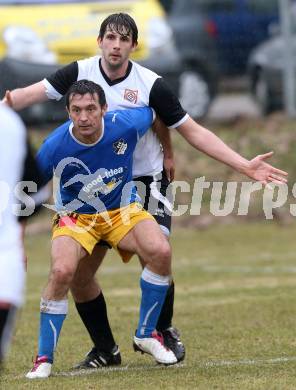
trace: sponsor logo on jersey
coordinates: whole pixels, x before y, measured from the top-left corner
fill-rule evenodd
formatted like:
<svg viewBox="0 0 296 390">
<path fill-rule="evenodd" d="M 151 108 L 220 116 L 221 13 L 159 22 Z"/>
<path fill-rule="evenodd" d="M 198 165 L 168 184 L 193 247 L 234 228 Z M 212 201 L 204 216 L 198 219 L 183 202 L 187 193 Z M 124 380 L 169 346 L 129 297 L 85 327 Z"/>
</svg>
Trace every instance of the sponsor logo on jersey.
<svg viewBox="0 0 296 390">
<path fill-rule="evenodd" d="M 105 170 L 103 173 L 98 174 L 96 178 L 86 184 L 82 189 L 85 193 L 90 193 L 95 187 L 97 191 L 98 184 L 100 188 L 99 191 L 100 192 L 104 194 L 108 193 L 113 189 L 114 189 L 116 185 L 120 184 L 121 181 L 117 180 L 114 180 L 113 176 L 118 175 L 123 173 L 123 167 L 119 167 L 116 169 Z M 108 183 L 104 183 L 104 179 L 112 179 L 109 181 L 110 185 L 108 187 Z M 87 176 L 85 179 L 87 180 Z"/>
<path fill-rule="evenodd" d="M 124 139 L 121 139 L 113 143 L 113 148 L 114 152 L 118 155 L 123 155 L 125 152 L 127 148 L 127 144 Z"/>
<path fill-rule="evenodd" d="M 135 103 L 137 103 L 138 95 L 138 90 L 135 90 L 125 89 L 124 95 L 124 99 L 130 102 L 131 103 L 137 104 Z"/>
</svg>

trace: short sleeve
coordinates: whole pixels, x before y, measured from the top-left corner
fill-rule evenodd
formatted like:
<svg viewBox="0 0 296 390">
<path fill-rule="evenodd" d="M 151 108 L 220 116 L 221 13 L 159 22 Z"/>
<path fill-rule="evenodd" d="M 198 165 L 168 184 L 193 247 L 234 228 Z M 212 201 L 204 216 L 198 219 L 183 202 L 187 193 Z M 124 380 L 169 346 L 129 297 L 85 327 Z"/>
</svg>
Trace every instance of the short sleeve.
<svg viewBox="0 0 296 390">
<path fill-rule="evenodd" d="M 78 75 L 78 63 L 75 61 L 70 64 L 63 67 L 59 69 L 54 73 L 45 79 L 44 78 L 43 82 L 46 88 L 47 94 L 50 99 L 54 99 L 58 100 L 65 95 L 72 84 L 77 81 Z"/>
<path fill-rule="evenodd" d="M 183 109 L 179 100 L 162 78 L 157 78 L 154 83 L 151 89 L 149 99 L 149 106 L 153 108 L 157 114 L 167 127 L 174 128 L 178 126 L 188 119 L 188 115 L 184 109 Z"/>
</svg>

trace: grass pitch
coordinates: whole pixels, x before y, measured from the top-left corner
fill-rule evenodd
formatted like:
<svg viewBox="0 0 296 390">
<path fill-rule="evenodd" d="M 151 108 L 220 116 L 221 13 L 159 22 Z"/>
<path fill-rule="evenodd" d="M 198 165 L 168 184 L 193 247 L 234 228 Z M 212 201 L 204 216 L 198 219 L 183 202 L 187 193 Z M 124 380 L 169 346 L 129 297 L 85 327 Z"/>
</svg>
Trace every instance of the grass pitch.
<svg viewBox="0 0 296 390">
<path fill-rule="evenodd" d="M 93 372 L 77 373 L 70 369 L 87 352 L 91 345 L 70 299 L 69 314 L 64 324 L 55 358 L 53 376 L 46 380 L 25 380 L 24 375 L 31 367 L 31 361 L 37 350 L 40 293 L 46 281 L 49 265 L 50 238 L 48 234 L 40 234 L 28 237 L 27 246 L 29 260 L 26 303 L 20 314 L 11 350 L 0 383 L 1 389 L 147 389 L 267 389 L 296 389 L 296 274 L 295 249 L 296 225 L 282 227 L 269 222 L 245 225 L 217 226 L 204 231 L 175 230 L 172 237 L 174 258 L 173 265 L 176 287 L 174 323 L 181 331 L 187 354 L 184 364 L 166 368 L 156 365 L 151 357 L 134 353 L 130 343 L 137 323 L 140 291 L 138 285 L 140 270 L 136 257 L 127 265 L 123 265 L 115 253 L 110 252 L 98 276 L 101 282 L 108 305 L 109 317 L 116 340 L 120 347 L 123 361 L 122 366 L 114 369 L 103 369 Z"/>
</svg>

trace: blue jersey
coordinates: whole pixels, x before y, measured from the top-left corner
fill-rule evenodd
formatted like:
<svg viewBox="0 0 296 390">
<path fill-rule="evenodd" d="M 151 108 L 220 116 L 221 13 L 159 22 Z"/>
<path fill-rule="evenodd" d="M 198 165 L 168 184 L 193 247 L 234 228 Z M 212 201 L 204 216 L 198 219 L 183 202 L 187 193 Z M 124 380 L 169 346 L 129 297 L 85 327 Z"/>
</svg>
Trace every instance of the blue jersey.
<svg viewBox="0 0 296 390">
<path fill-rule="evenodd" d="M 56 196 L 56 205 L 57 211 L 75 212 L 89 214 L 97 213 L 125 206 L 137 200 L 136 190 L 132 180 L 132 171 L 133 153 L 139 138 L 147 132 L 153 121 L 153 111 L 148 107 L 114 111 L 106 113 L 103 119 L 102 135 L 95 144 L 85 144 L 76 139 L 72 133 L 73 123 L 69 121 L 57 128 L 44 142 L 37 154 L 37 160 L 45 182 L 51 180 L 53 176 L 58 179 L 58 190 Z"/>
</svg>

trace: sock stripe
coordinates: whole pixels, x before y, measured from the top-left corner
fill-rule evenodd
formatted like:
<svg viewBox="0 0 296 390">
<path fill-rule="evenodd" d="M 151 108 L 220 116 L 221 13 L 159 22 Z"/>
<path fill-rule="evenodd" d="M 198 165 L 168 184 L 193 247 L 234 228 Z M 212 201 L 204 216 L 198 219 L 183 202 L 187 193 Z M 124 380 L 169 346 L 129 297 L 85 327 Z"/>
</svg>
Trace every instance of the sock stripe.
<svg viewBox="0 0 296 390">
<path fill-rule="evenodd" d="M 57 350 L 56 349 L 57 343 L 57 330 L 52 321 L 53 320 L 49 320 L 49 323 L 53 332 L 54 339 L 53 342 L 53 351 Z"/>
<path fill-rule="evenodd" d="M 157 307 L 158 303 L 158 300 L 148 311 L 144 319 L 141 329 L 140 334 L 143 335 L 144 335 L 147 323 L 150 316 L 153 310 Z"/>
</svg>

